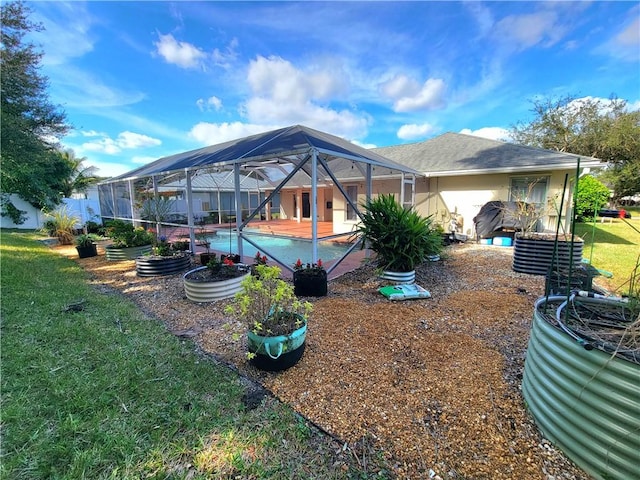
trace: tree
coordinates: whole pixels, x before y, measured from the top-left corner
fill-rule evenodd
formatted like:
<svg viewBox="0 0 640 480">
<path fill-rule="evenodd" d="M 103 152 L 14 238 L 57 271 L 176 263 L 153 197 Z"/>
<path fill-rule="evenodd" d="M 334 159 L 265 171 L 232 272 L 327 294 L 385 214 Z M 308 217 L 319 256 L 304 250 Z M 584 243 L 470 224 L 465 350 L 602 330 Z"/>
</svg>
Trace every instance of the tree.
<svg viewBox="0 0 640 480">
<path fill-rule="evenodd" d="M 65 179 L 62 183 L 60 190 L 64 197 L 71 197 L 73 192 L 85 192 L 91 186 L 102 180 L 102 177 L 95 175 L 96 167 L 90 166 L 86 168 L 83 164 L 87 159 L 84 157 L 78 158 L 72 150 L 56 151 L 56 153 L 67 166 L 71 172 L 70 176 Z"/>
<path fill-rule="evenodd" d="M 604 170 L 603 177 L 614 191 L 614 202 L 624 196 L 640 193 L 640 125 L 640 110 L 628 111 L 626 100 L 613 98 L 607 101 L 590 98 L 577 99 L 571 96 L 556 100 L 547 99 L 534 102 L 533 112 L 536 117 L 529 123 L 520 123 L 512 127 L 511 137 L 515 143 L 553 150 L 598 158 L 609 163 L 608 167 Z"/>
<path fill-rule="evenodd" d="M 69 130 L 64 112 L 50 102 L 47 95 L 48 79 L 39 72 L 42 53 L 36 50 L 33 44 L 24 42 L 24 36 L 29 32 L 42 30 L 41 26 L 28 20 L 30 10 L 21 2 L 9 2 L 0 6 L 1 39 L 0 48 L 0 85 L 1 91 L 0 116 L 1 131 L 0 158 L 2 165 L 0 176 L 0 189 L 4 194 L 15 193 L 37 208 L 53 207 L 60 202 L 62 187 L 72 172 L 56 150 L 59 138 Z M 3 201 L 3 212 L 8 209 L 7 203 Z M 10 202 L 5 194 L 4 199 Z"/>
</svg>

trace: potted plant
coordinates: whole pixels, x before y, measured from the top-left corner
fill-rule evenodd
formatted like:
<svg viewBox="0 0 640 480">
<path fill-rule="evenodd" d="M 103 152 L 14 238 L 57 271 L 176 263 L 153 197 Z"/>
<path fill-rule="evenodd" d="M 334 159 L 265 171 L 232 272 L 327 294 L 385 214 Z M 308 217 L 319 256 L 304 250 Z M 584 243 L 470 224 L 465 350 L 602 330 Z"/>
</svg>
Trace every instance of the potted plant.
<svg viewBox="0 0 640 480">
<path fill-rule="evenodd" d="M 136 257 L 136 269 L 137 275 L 142 277 L 170 275 L 178 273 L 189 267 L 191 262 L 191 258 L 189 254 L 183 251 L 178 251 L 174 249 L 165 236 L 160 236 L 152 249 L 151 254 Z"/>
<path fill-rule="evenodd" d="M 312 310 L 312 304 L 300 301 L 294 293 L 293 286 L 280 278 L 281 269 L 276 266 L 258 265 L 256 268 L 258 275 L 251 275 L 242 281 L 242 289 L 235 295 L 234 302 L 225 308 L 225 313 L 236 316 L 245 324 L 247 331 L 247 356 L 253 365 L 263 370 L 272 371 L 279 371 L 289 368 L 297 363 L 304 354 L 308 317 Z"/>
<path fill-rule="evenodd" d="M 151 253 L 155 237 L 153 233 L 141 227 L 135 227 L 132 223 L 121 220 L 113 220 L 106 223 L 106 234 L 114 243 L 105 247 L 106 256 L 107 260 L 133 260 L 139 256 Z"/>
<path fill-rule="evenodd" d="M 241 289 L 241 283 L 250 273 L 248 267 L 242 264 L 237 264 L 227 258 L 222 260 L 214 252 L 210 261 L 207 265 L 196 268 L 185 273 L 183 277 L 183 282 L 187 299 L 198 302 L 210 302 L 232 297 Z"/>
<path fill-rule="evenodd" d="M 318 297 L 327 295 L 327 273 L 323 266 L 321 258 L 317 263 L 309 263 L 303 264 L 299 258 L 294 265 L 293 279 L 295 296 L 309 296 Z"/>
<path fill-rule="evenodd" d="M 256 254 L 253 259 L 253 263 L 251 267 L 251 271 L 252 275 L 258 275 L 257 267 L 260 265 L 267 265 L 267 263 L 268 259 L 267 259 L 266 255 L 260 255 L 262 254 L 258 251 Z"/>
<path fill-rule="evenodd" d="M 82 234 L 77 236 L 75 240 L 76 244 L 76 249 L 80 258 L 87 258 L 97 256 L 97 246 L 95 242 L 100 238 L 94 234 Z"/>
<path fill-rule="evenodd" d="M 354 234 L 362 239 L 362 248 L 368 247 L 376 253 L 375 262 L 382 272 L 381 278 L 397 283 L 415 283 L 415 267 L 421 264 L 430 256 L 437 255 L 441 252 L 443 245 L 442 235 L 434 224 L 431 217 L 422 217 L 412 208 L 405 208 L 397 202 L 392 194 L 382 194 L 375 198 L 367 200 L 363 205 L 363 211 L 360 222 L 357 226 Z"/>
</svg>

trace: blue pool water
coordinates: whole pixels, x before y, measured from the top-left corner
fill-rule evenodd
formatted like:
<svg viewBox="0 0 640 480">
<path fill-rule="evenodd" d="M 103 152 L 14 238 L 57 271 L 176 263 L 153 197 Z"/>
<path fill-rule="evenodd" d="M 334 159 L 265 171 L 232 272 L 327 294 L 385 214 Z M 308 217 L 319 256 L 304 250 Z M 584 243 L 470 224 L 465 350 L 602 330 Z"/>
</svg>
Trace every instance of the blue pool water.
<svg viewBox="0 0 640 480">
<path fill-rule="evenodd" d="M 267 235 L 248 233 L 245 230 L 244 235 L 263 248 L 258 249 L 243 239 L 243 256 L 252 257 L 259 251 L 271 260 L 275 258 L 284 264 L 291 266 L 299 259 L 304 263 L 311 262 L 312 256 L 312 243 L 308 241 L 292 238 L 284 238 Z M 236 232 L 218 231 L 216 235 L 206 238 L 210 243 L 211 250 L 225 252 L 237 253 L 237 237 Z M 336 243 L 331 241 L 319 241 L 318 246 L 318 258 L 325 262 L 340 259 L 348 249 L 349 245 Z"/>
</svg>

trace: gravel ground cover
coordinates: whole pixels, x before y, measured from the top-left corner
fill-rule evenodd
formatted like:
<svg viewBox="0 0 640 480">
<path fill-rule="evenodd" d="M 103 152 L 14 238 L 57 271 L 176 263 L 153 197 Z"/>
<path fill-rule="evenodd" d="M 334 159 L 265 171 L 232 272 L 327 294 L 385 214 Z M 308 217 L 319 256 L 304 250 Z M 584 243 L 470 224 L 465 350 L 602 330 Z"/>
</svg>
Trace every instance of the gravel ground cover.
<svg viewBox="0 0 640 480">
<path fill-rule="evenodd" d="M 92 282 L 102 291 L 123 294 L 135 301 L 145 312 L 163 321 L 173 334 L 191 338 L 199 348 L 265 388 L 353 452 L 363 452 L 362 459 L 355 453 L 350 461 L 367 462 L 364 450 L 380 451 L 388 467 L 398 479 L 586 479 L 590 478 L 540 435 L 519 393 L 534 300 L 544 292 L 544 278 L 511 271 L 512 248 L 467 244 L 447 247 L 441 261 L 424 264 L 416 270 L 416 282 L 431 292 L 431 298 L 391 303 L 376 290 L 384 284 L 371 266 L 363 266 L 329 282 L 329 296 L 311 300 L 315 307 L 309 322 L 306 353 L 300 363 L 286 372 L 273 373 L 257 371 L 246 361 L 244 340 L 233 340 L 233 332 L 242 332 L 242 325 L 223 313 L 228 300 L 204 305 L 186 300 L 181 276 L 137 278 L 133 261 L 107 262 L 103 256 L 76 260 L 90 273 Z M 73 247 L 54 247 L 72 258 L 78 257 Z M 372 477 L 377 467 L 371 466 Z"/>
</svg>

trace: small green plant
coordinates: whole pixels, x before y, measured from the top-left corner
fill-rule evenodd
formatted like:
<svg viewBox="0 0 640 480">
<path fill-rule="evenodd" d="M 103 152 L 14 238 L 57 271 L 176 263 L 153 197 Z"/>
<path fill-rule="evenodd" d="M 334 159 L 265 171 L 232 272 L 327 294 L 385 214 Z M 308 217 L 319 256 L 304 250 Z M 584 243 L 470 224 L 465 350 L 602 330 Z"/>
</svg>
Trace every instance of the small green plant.
<svg viewBox="0 0 640 480">
<path fill-rule="evenodd" d="M 312 303 L 300 301 L 295 295 L 293 286 L 280 278 L 281 269 L 277 266 L 256 265 L 257 275 L 249 275 L 242 283 L 242 290 L 235 295 L 234 302 L 225 308 L 226 314 L 235 316 L 245 323 L 246 327 L 256 335 L 269 336 L 288 335 L 301 326 L 307 320 L 313 308 Z M 249 353 L 249 358 L 253 355 Z"/>
<path fill-rule="evenodd" d="M 80 222 L 79 218 L 71 213 L 65 205 L 51 212 L 46 214 L 49 218 L 44 224 L 43 228 L 48 234 L 57 238 L 60 244 L 65 245 L 71 245 L 74 241 L 74 231 Z"/>
<path fill-rule="evenodd" d="M 376 260 L 379 267 L 385 270 L 404 272 L 413 270 L 429 256 L 439 254 L 443 246 L 442 235 L 433 223 L 432 216 L 422 217 L 412 208 L 405 208 L 396 201 L 394 195 L 382 194 L 375 198 L 367 200 L 363 205 L 364 212 L 354 234 L 363 240 L 362 249 L 367 246 L 377 254 Z"/>
<path fill-rule="evenodd" d="M 173 256 L 174 252 L 175 251 L 171 248 L 171 244 L 167 241 L 167 237 L 163 235 L 158 238 L 152 250 L 153 255 L 166 257 Z"/>
<path fill-rule="evenodd" d="M 94 244 L 95 242 L 100 240 L 100 237 L 98 235 L 90 233 L 91 234 L 82 234 L 78 235 L 75 239 L 76 245 L 80 247 L 88 247 Z"/>
</svg>

